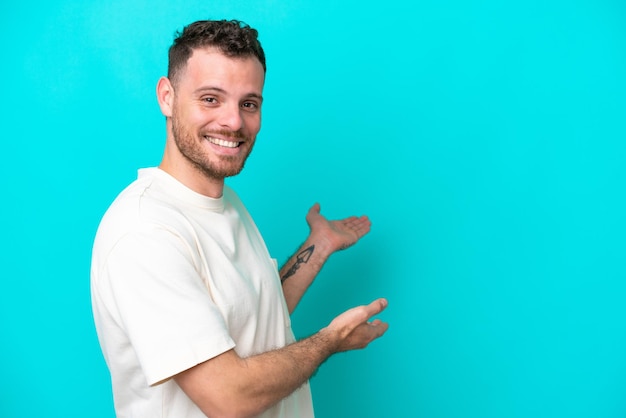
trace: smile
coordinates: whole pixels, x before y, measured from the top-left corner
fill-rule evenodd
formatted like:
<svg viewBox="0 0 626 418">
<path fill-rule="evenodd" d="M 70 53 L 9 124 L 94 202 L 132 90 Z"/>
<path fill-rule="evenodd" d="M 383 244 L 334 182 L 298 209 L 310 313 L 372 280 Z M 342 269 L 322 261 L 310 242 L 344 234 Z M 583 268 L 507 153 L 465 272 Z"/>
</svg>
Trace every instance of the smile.
<svg viewBox="0 0 626 418">
<path fill-rule="evenodd" d="M 230 148 L 235 148 L 239 146 L 240 142 L 227 141 L 227 140 L 220 139 L 208 136 L 205 136 L 205 140 L 206 139 L 211 143 L 220 146 Z"/>
</svg>

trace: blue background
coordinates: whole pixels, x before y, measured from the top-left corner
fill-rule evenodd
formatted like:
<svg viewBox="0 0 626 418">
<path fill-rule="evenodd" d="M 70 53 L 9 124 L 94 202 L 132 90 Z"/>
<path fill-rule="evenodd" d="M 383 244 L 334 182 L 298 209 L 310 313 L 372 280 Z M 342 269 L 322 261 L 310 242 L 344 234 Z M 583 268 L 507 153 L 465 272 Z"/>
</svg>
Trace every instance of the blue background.
<svg viewBox="0 0 626 418">
<path fill-rule="evenodd" d="M 381 317 L 390 323 L 388 334 L 365 350 L 337 355 L 323 365 L 312 381 L 318 417 L 511 417 L 626 417 L 626 268 L 624 263 L 626 154 L 626 4 L 616 0 L 541 1 L 447 0 L 366 2 L 318 0 L 240 2 L 236 1 L 60 0 L 47 2 L 3 2 L 0 7 L 2 160 L 0 171 L 2 192 L 1 225 L 4 239 L 0 299 L 0 417 L 113 417 L 108 372 L 101 355 L 92 322 L 89 294 L 90 249 L 99 219 L 116 194 L 135 177 L 136 168 L 158 164 L 164 144 L 164 121 L 155 100 L 155 81 L 166 72 L 166 54 L 175 30 L 199 18 L 239 18 L 259 29 L 268 58 L 263 129 L 244 173 L 230 182 L 247 203 L 273 255 L 283 262 L 306 236 L 304 214 L 316 200 L 330 218 L 365 213 L 373 219 L 373 231 L 356 246 L 332 258 L 293 317 L 296 333 L 303 337 L 326 325 L 340 311 L 385 295 L 391 304 Z"/>
</svg>

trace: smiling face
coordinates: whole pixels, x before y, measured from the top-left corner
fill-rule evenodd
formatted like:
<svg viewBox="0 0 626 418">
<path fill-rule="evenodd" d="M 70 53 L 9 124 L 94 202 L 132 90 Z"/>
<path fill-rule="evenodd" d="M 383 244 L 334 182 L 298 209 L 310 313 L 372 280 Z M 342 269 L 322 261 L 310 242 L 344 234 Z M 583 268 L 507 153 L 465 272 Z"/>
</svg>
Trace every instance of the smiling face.
<svg viewBox="0 0 626 418">
<path fill-rule="evenodd" d="M 213 48 L 195 49 L 186 66 L 174 80 L 161 79 L 156 89 L 162 112 L 167 118 L 168 135 L 164 157 L 160 167 L 196 192 L 215 197 L 221 196 L 224 178 L 239 173 L 252 149 L 261 125 L 261 105 L 265 73 L 261 64 L 256 57 L 230 58 Z"/>
</svg>

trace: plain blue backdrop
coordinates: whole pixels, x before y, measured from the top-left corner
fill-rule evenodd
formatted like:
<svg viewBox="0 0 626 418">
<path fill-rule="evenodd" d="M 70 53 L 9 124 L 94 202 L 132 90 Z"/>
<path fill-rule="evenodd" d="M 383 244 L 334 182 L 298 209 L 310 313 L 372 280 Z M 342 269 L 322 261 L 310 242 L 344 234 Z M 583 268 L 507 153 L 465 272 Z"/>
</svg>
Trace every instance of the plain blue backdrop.
<svg viewBox="0 0 626 418">
<path fill-rule="evenodd" d="M 137 168 L 158 164 L 164 143 L 164 122 L 154 95 L 157 78 L 166 72 L 166 53 L 176 30 L 197 19 L 240 18 L 258 29 L 268 57 L 263 128 L 244 173 L 230 182 L 245 200 L 274 256 L 284 261 L 306 236 L 305 212 L 317 200 L 330 218 L 365 213 L 373 220 L 373 231 L 356 246 L 331 259 L 293 317 L 296 334 L 302 337 L 316 331 L 345 309 L 383 295 L 391 302 L 381 318 L 390 323 L 388 334 L 365 350 L 334 356 L 311 380 L 318 417 L 539 418 L 626 417 L 626 267 L 625 263 L 626 207 L 626 3 L 608 0 L 548 1 L 445 0 L 364 2 L 319 0 L 279 1 L 60 0 L 47 2 L 5 2 L 0 5 L 2 162 L 0 168 L 2 194 L 1 223 L 4 238 L 0 300 L 0 417 L 113 418 L 109 378 L 93 327 L 89 296 L 90 250 L 99 219 L 117 193 L 135 177 Z"/>
</svg>

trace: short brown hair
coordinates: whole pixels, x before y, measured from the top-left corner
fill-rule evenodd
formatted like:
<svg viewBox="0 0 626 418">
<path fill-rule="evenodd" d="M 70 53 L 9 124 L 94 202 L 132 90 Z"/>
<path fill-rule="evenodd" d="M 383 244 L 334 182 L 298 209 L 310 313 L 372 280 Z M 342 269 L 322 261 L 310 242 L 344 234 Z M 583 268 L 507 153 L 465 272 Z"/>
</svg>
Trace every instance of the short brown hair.
<svg viewBox="0 0 626 418">
<path fill-rule="evenodd" d="M 168 78 L 174 82 L 180 70 L 184 68 L 194 49 L 210 47 L 216 47 L 225 55 L 231 57 L 257 57 L 266 72 L 265 54 L 258 39 L 258 31 L 243 22 L 236 20 L 204 20 L 195 22 L 185 27 L 182 31 L 178 31 L 172 45 L 169 50 Z"/>
</svg>

